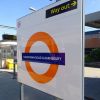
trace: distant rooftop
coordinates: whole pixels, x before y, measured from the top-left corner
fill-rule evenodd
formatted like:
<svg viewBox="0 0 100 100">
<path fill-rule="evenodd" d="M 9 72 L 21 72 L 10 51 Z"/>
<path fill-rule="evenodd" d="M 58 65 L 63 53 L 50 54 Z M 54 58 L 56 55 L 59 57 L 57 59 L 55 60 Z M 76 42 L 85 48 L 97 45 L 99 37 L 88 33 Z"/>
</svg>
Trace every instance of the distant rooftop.
<svg viewBox="0 0 100 100">
<path fill-rule="evenodd" d="M 96 12 L 89 14 L 85 16 L 85 25 L 90 27 L 99 28 L 100 28 L 100 11 L 99 11 L 97 12 Z"/>
<path fill-rule="evenodd" d="M 0 43 L 0 47 L 4 47 L 11 46 L 16 46 L 17 45 L 17 41 L 11 40 L 1 40 Z"/>
<path fill-rule="evenodd" d="M 91 31 L 85 32 L 85 35 L 91 35 L 96 34 L 100 34 L 100 30 L 94 30 L 96 31 Z"/>
</svg>

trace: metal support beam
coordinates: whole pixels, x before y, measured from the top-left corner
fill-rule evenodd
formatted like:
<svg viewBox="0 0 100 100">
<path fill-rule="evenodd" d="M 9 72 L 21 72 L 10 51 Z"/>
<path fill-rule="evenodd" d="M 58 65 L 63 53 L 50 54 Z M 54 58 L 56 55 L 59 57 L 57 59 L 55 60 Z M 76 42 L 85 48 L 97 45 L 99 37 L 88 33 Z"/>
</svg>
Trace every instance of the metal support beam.
<svg viewBox="0 0 100 100">
<path fill-rule="evenodd" d="M 8 26 L 4 25 L 0 25 L 1 28 L 13 29 L 16 30 L 16 27 Z"/>
</svg>

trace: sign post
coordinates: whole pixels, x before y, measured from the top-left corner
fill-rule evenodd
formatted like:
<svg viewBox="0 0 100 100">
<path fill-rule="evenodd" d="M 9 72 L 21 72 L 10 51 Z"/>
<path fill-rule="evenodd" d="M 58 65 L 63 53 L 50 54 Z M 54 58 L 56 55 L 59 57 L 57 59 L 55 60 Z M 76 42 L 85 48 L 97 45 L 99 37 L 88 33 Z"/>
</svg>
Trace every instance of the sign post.
<svg viewBox="0 0 100 100">
<path fill-rule="evenodd" d="M 44 92 L 62 99 L 63 100 L 83 100 L 83 48 L 83 11 L 82 0 L 64 0 L 57 2 L 46 7 L 26 16 L 19 19 L 18 20 L 18 26 L 17 30 L 18 36 L 18 81 L 22 83 L 32 87 L 40 90 Z"/>
<path fill-rule="evenodd" d="M 24 100 L 24 84 L 22 83 L 19 85 L 21 86 L 20 88 L 20 92 L 21 96 L 20 94 L 20 100 Z"/>
</svg>

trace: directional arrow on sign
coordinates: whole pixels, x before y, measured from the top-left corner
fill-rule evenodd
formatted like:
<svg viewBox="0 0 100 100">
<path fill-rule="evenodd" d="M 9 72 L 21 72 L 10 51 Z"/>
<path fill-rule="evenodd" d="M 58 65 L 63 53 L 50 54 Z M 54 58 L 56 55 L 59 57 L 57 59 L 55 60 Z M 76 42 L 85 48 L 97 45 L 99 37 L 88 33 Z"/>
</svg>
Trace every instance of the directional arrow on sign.
<svg viewBox="0 0 100 100">
<path fill-rule="evenodd" d="M 76 6 L 77 4 L 76 0 L 75 2 L 74 0 L 71 4 L 71 6 Z"/>
</svg>

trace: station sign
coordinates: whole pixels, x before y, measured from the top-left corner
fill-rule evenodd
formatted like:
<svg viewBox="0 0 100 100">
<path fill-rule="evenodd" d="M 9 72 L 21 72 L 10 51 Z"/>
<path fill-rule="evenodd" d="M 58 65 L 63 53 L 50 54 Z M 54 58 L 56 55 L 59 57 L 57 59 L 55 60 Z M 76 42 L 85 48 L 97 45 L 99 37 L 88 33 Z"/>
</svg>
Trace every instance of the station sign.
<svg viewBox="0 0 100 100">
<path fill-rule="evenodd" d="M 28 15 L 18 19 L 17 37 L 18 43 L 18 81 L 22 83 L 32 87 L 40 90 L 44 92 L 57 97 L 63 100 L 82 100 L 83 98 L 83 21 L 82 0 L 63 0 L 58 2 L 57 2 L 50 5 L 46 7 Z"/>
</svg>

